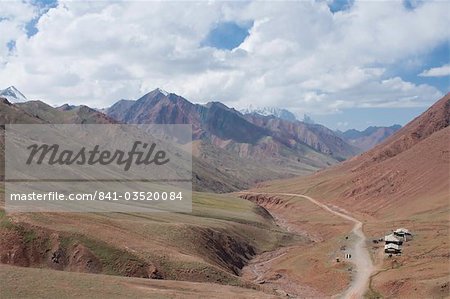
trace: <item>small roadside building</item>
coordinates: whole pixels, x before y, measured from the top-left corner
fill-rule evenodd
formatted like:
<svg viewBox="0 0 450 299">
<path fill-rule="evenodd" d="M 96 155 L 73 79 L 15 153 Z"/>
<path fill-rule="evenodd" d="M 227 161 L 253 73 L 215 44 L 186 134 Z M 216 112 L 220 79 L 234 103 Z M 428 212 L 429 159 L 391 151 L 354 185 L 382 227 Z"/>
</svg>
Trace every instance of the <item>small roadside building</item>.
<svg viewBox="0 0 450 299">
<path fill-rule="evenodd" d="M 401 253 L 401 248 L 400 246 L 396 244 L 390 243 L 391 244 L 386 244 L 384 247 L 384 252 L 390 254 L 396 254 Z"/>
<path fill-rule="evenodd" d="M 408 229 L 404 228 L 397 228 L 393 233 L 395 236 L 401 238 L 405 241 L 411 240 L 412 239 L 412 235 L 410 231 Z"/>
<path fill-rule="evenodd" d="M 386 245 L 391 244 L 399 245 L 399 246 L 403 244 L 403 240 L 402 240 L 398 237 L 393 234 L 389 234 L 384 237 L 384 240 Z"/>
</svg>

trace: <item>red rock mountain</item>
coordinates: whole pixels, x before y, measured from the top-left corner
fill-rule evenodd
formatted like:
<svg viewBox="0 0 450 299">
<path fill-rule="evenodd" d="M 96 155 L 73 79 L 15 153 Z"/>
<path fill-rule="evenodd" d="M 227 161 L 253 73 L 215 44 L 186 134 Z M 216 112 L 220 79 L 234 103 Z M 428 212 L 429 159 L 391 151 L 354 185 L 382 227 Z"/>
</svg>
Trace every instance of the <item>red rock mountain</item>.
<svg viewBox="0 0 450 299">
<path fill-rule="evenodd" d="M 310 151 L 323 154 L 334 160 L 343 160 L 356 154 L 358 150 L 343 140 L 332 131 L 320 125 L 307 124 L 302 122 L 285 120 L 272 116 L 264 116 L 256 114 L 250 114 L 244 115 L 234 109 L 230 108 L 219 102 L 211 102 L 205 105 L 194 104 L 182 97 L 175 94 L 156 89 L 134 102 L 121 100 L 106 110 L 108 115 L 124 123 L 161 123 L 192 124 L 194 133 L 193 139 L 208 140 L 215 145 L 228 150 L 233 150 L 241 156 L 256 156 L 263 158 L 278 156 L 283 156 L 282 152 L 288 152 L 293 160 L 301 159 Z"/>
<path fill-rule="evenodd" d="M 421 115 L 413 120 L 393 135 L 371 150 L 335 166 L 304 178 L 298 178 L 270 184 L 272 188 L 300 192 L 306 192 L 326 200 L 337 201 L 341 205 L 355 211 L 378 216 L 389 210 L 395 210 L 397 215 L 414 213 L 433 208 L 448 206 L 450 186 L 450 93 L 437 102 Z"/>
<path fill-rule="evenodd" d="M 381 127 L 373 126 L 369 127 L 363 131 L 359 131 L 354 129 L 348 130 L 344 132 L 337 132 L 339 136 L 340 136 L 350 144 L 365 151 L 366 151 L 374 147 L 399 130 L 402 127 L 399 125 L 394 125 L 389 127 Z"/>
</svg>

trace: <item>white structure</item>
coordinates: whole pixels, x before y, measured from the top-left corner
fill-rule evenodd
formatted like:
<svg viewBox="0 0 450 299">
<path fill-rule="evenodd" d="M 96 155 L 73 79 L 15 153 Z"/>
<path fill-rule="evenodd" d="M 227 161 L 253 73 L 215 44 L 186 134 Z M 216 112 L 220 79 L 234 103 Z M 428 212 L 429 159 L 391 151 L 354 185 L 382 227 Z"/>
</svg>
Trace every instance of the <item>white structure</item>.
<svg viewBox="0 0 450 299">
<path fill-rule="evenodd" d="M 405 241 L 412 239 L 412 235 L 408 229 L 404 228 L 399 228 L 395 230 L 394 233 L 395 236 L 400 237 Z"/>
<path fill-rule="evenodd" d="M 393 254 L 392 253 L 396 254 L 397 253 L 401 253 L 401 247 L 399 245 L 390 243 L 391 244 L 386 244 L 384 247 L 384 248 L 385 253 L 389 253 Z"/>
<path fill-rule="evenodd" d="M 386 235 L 384 238 L 385 244 L 391 244 L 402 245 L 403 241 L 404 240 L 402 240 L 393 234 L 389 234 L 391 235 Z"/>
</svg>

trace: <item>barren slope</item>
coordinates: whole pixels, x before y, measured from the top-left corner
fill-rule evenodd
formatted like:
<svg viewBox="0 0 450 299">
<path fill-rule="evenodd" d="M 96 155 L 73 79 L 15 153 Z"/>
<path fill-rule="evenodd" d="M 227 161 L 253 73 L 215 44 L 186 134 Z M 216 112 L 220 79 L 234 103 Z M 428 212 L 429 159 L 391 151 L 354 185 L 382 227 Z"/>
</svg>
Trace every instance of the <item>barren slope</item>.
<svg viewBox="0 0 450 299">
<path fill-rule="evenodd" d="M 348 143 L 361 149 L 365 151 L 369 150 L 379 144 L 399 130 L 402 127 L 399 125 L 394 125 L 389 127 L 381 127 L 373 126 L 369 127 L 363 131 L 359 131 L 354 129 L 348 130 L 340 134 L 341 137 L 345 139 Z"/>
<path fill-rule="evenodd" d="M 450 94 L 448 94 L 429 109 L 385 141 L 370 151 L 334 167 L 306 177 L 276 181 L 261 185 L 257 192 L 284 192 L 306 194 L 334 205 L 340 206 L 352 212 L 359 219 L 365 222 L 364 229 L 367 235 L 377 239 L 396 227 L 406 227 L 412 230 L 415 237 L 413 241 L 408 243 L 404 250 L 404 255 L 393 260 L 379 259 L 379 249 L 374 248 L 374 256 L 382 271 L 373 278 L 372 289 L 387 297 L 407 297 L 413 294 L 423 298 L 448 294 L 448 278 L 450 273 L 448 267 L 449 237 L 450 161 Z"/>
<path fill-rule="evenodd" d="M 162 280 L 149 280 L 140 278 L 120 277 L 108 275 L 94 275 L 83 273 L 71 273 L 45 269 L 25 268 L 4 265 L 0 264 L 0 282 L 2 294 L 2 298 L 95 298 L 168 298 L 187 298 L 191 299 L 204 298 L 253 298 L 257 299 L 264 298 L 278 298 L 273 295 L 250 289 L 206 283 L 199 283 Z"/>
<path fill-rule="evenodd" d="M 193 212 L 189 214 L 177 213 L 157 213 L 153 214 L 125 213 L 36 213 L 9 215 L 0 210 L 0 263 L 25 267 L 34 267 L 68 271 L 131 277 L 213 283 L 252 287 L 257 287 L 239 279 L 239 274 L 248 261 L 258 253 L 271 250 L 281 245 L 288 245 L 292 242 L 306 243 L 307 238 L 286 233 L 274 225 L 273 219 L 262 209 L 247 201 L 230 196 L 196 193 L 193 199 Z M 96 290 L 100 293 L 105 291 L 102 285 Z"/>
</svg>

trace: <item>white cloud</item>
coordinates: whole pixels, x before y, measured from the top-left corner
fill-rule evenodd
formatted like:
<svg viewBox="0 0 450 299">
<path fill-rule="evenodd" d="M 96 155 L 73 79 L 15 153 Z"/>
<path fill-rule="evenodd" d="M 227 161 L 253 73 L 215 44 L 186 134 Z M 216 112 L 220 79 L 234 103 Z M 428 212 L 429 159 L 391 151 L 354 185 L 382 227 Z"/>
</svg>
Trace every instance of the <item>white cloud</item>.
<svg viewBox="0 0 450 299">
<path fill-rule="evenodd" d="M 424 77 L 440 77 L 449 76 L 450 74 L 450 64 L 446 64 L 439 67 L 437 67 L 426 70 L 419 74 L 419 76 Z"/>
<path fill-rule="evenodd" d="M 411 83 L 389 74 L 386 70 L 400 60 L 413 60 L 450 39 L 446 25 L 448 4 L 443 2 L 426 2 L 412 10 L 405 9 L 400 1 L 389 4 L 367 1 L 357 2 L 348 10 L 332 14 L 325 2 L 141 2 L 137 1 L 117 2 L 77 2 L 62 2 L 43 15 L 37 25 L 39 32 L 29 39 L 24 33 L 23 26 L 34 14 L 23 17 L 8 38 L 16 40 L 16 51 L 11 55 L 2 55 L 5 64 L 0 64 L 0 81 L 4 85 L 15 85 L 30 98 L 44 99 L 53 104 L 68 102 L 99 107 L 106 106 L 121 98 L 135 98 L 157 87 L 178 93 L 193 101 L 220 100 L 231 106 L 244 107 L 249 104 L 282 106 L 298 113 L 330 113 L 350 107 L 407 107 L 428 105 L 443 94 L 435 87 Z M 247 39 L 237 48 L 232 51 L 201 47 L 201 42 L 218 22 L 225 21 L 244 22 L 253 20 L 254 24 Z M 2 39 L 7 29 L 0 26 L 0 33 Z M 20 15 L 22 10 L 16 9 L 15 15 Z M 0 17 L 4 10 L 1 2 Z"/>
<path fill-rule="evenodd" d="M 18 37 L 26 35 L 25 25 L 37 16 L 37 9 L 31 5 L 23 2 L 17 2 L 7 1 L 5 2 L 1 2 L 0 7 L 1 7 L 0 14 L 0 68 L 2 64 L 6 63 L 11 52 L 8 45 L 11 41 L 15 41 Z"/>
</svg>

